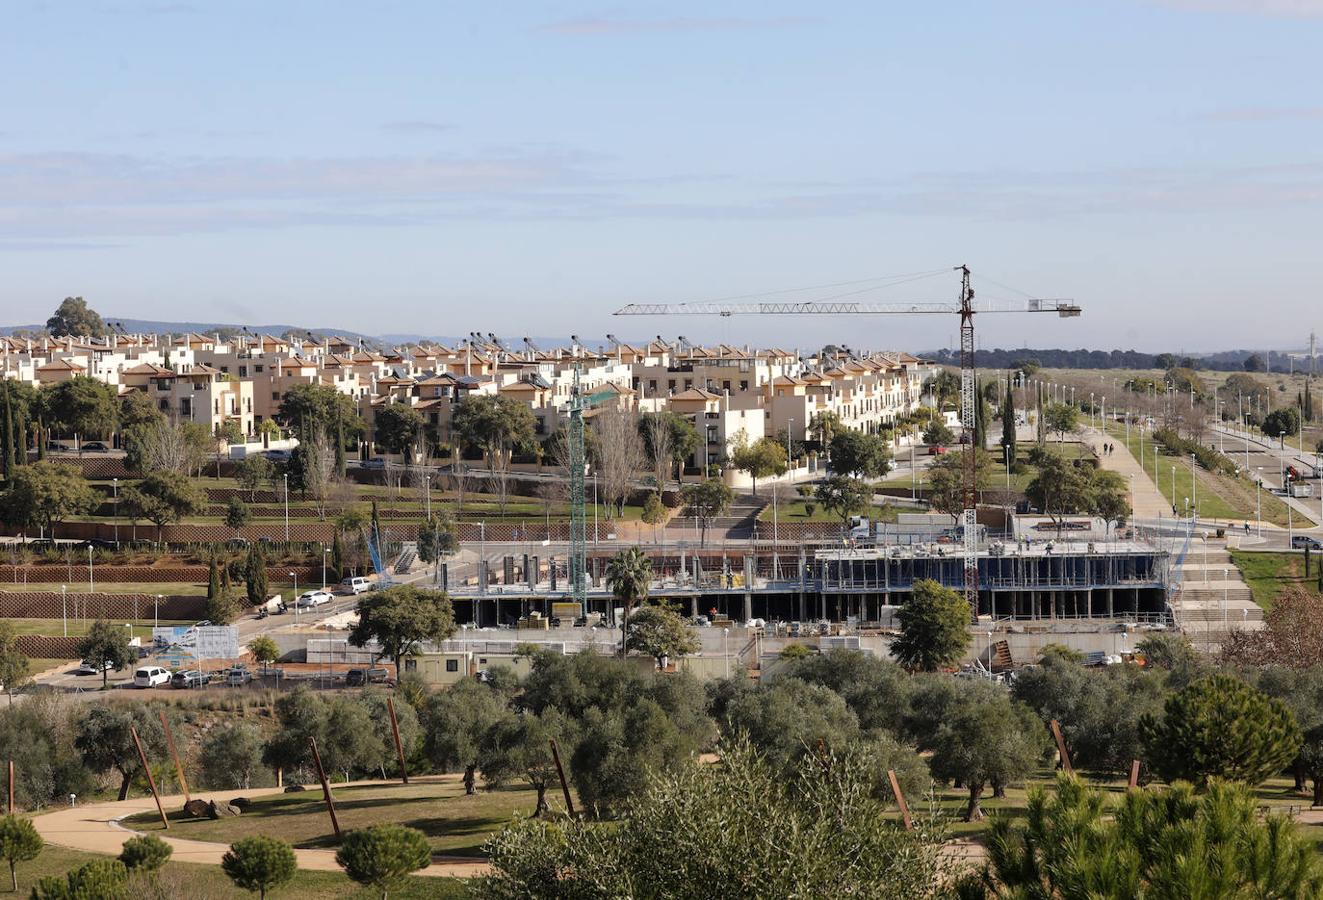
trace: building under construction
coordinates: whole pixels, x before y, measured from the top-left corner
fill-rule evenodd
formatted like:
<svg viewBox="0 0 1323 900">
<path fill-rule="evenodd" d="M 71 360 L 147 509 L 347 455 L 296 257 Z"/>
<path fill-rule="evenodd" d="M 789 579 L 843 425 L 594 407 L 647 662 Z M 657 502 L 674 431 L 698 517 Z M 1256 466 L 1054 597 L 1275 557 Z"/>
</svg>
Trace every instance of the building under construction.
<svg viewBox="0 0 1323 900">
<path fill-rule="evenodd" d="M 868 546 L 743 544 L 720 547 L 641 545 L 652 561 L 655 577 L 649 595 L 670 600 L 690 613 L 738 621 L 821 621 L 888 626 L 895 608 L 906 600 L 916 582 L 927 578 L 959 591 L 965 584 L 963 545 L 936 540 Z M 1097 619 L 1161 622 L 1167 619 L 1176 550 L 1170 538 L 1133 536 L 1123 540 L 981 540 L 977 557 L 979 616 L 1002 620 Z M 486 627 L 512 624 L 535 613 L 549 619 L 572 596 L 568 576 L 568 555 L 556 555 L 541 547 L 542 554 L 520 553 L 489 557 L 465 583 L 447 583 L 459 621 Z M 616 604 L 603 575 L 616 546 L 588 551 L 586 611 L 610 621 Z"/>
</svg>

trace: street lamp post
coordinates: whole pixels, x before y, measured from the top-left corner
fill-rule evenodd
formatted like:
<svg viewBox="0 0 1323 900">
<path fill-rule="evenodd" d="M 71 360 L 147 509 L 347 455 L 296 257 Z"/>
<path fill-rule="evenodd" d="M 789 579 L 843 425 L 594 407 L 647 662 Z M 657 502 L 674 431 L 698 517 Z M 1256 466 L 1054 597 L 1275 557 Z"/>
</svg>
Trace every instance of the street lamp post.
<svg viewBox="0 0 1323 900">
<path fill-rule="evenodd" d="M 1010 445 L 1003 445 L 1004 460 L 1006 468 L 1006 482 L 1007 490 L 1010 491 L 1011 481 L 1011 470 Z"/>
<path fill-rule="evenodd" d="M 113 509 L 114 507 L 114 544 L 118 550 L 118 523 L 119 519 L 118 502 L 118 478 L 112 478 Z"/>
<path fill-rule="evenodd" d="M 730 660 L 728 652 L 728 642 L 729 628 L 723 628 L 723 656 L 725 664 L 725 677 L 729 679 L 730 673 Z"/>
<path fill-rule="evenodd" d="M 1260 538 L 1262 534 L 1261 509 L 1262 468 L 1263 467 L 1257 467 L 1256 490 L 1256 532 Z"/>
<path fill-rule="evenodd" d="M 298 597 L 298 590 L 297 573 L 291 570 L 288 574 L 293 580 L 293 592 L 294 606 L 296 619 L 297 619 L 299 610 Z"/>
<path fill-rule="evenodd" d="M 325 591 L 327 584 L 327 555 L 331 552 L 329 548 L 323 545 L 322 560 L 322 590 Z"/>
<path fill-rule="evenodd" d="M 289 498 L 288 473 L 283 473 L 284 495 L 284 512 L 285 540 L 287 544 L 290 540 L 289 511 Z"/>
<path fill-rule="evenodd" d="M 94 588 L 93 559 L 93 549 L 90 542 L 87 549 L 88 551 L 88 572 L 89 586 L 88 590 L 89 594 L 93 592 Z"/>
<path fill-rule="evenodd" d="M 1196 465 L 1196 456 L 1192 452 L 1190 457 L 1191 461 L 1192 494 L 1193 500 L 1192 508 L 1196 519 L 1198 515 L 1197 502 L 1197 488 Z"/>
<path fill-rule="evenodd" d="M 62 601 L 63 636 L 68 638 L 67 597 L 67 584 L 61 585 Z"/>
<path fill-rule="evenodd" d="M 1176 490 L 1176 467 L 1173 463 L 1171 467 L 1171 479 L 1172 501 L 1174 511 L 1176 507 L 1176 499 L 1177 495 Z"/>
<path fill-rule="evenodd" d="M 154 617 L 154 628 L 159 627 L 159 606 L 160 602 L 163 598 L 163 595 L 157 594 L 155 598 Z"/>
</svg>

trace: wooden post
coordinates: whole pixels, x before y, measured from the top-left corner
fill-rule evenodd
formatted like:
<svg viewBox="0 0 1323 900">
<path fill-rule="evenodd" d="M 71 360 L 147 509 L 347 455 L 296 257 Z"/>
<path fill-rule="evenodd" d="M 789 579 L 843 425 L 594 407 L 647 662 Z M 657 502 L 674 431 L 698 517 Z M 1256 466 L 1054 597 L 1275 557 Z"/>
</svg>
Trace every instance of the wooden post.
<svg viewBox="0 0 1323 900">
<path fill-rule="evenodd" d="M 402 783 L 407 785 L 409 781 L 406 765 L 406 761 L 402 746 L 396 713 L 394 707 L 392 698 L 388 697 L 387 702 L 393 737 L 401 769 Z"/>
<path fill-rule="evenodd" d="M 342 837 L 336 813 L 332 794 L 322 763 L 315 738 L 310 737 L 310 745 L 327 806 L 334 832 L 337 842 Z"/>
<path fill-rule="evenodd" d="M 1133 759 L 1131 767 L 1128 788 L 1133 790 L 1138 788 L 1141 763 L 1139 759 Z"/>
<path fill-rule="evenodd" d="M 1073 769 L 1065 742 L 1057 720 L 1053 719 L 1050 724 L 1051 730 L 1056 742 L 1063 770 L 1067 775 L 1073 775 Z"/>
<path fill-rule="evenodd" d="M 147 758 L 135 726 L 131 726 L 131 733 L 152 794 L 164 827 L 167 831 L 170 826 L 168 818 L 164 812 L 158 792 L 149 765 Z"/>
<path fill-rule="evenodd" d="M 897 800 L 899 808 L 901 812 L 904 826 L 906 830 L 913 830 L 911 817 L 894 769 L 889 769 L 887 772 L 890 784 Z"/>
<path fill-rule="evenodd" d="M 570 792 L 559 754 L 557 742 L 553 737 L 549 742 L 558 776 L 562 787 L 564 797 L 569 815 L 573 817 L 575 812 Z"/>
<path fill-rule="evenodd" d="M 163 710 L 159 710 L 158 714 L 165 733 L 168 748 L 172 756 L 181 788 L 187 802 L 191 798 L 181 761 L 177 751 L 170 726 Z"/>
</svg>

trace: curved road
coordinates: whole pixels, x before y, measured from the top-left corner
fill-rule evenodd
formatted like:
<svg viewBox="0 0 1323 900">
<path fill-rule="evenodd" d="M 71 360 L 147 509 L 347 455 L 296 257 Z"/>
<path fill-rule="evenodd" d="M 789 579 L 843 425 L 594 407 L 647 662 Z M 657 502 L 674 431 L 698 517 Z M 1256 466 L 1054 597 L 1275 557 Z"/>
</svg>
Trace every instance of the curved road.
<svg viewBox="0 0 1323 900">
<path fill-rule="evenodd" d="M 54 810 L 34 817 L 33 824 L 47 843 L 80 851 L 117 856 L 125 840 L 138 833 L 118 824 L 121 819 L 142 812 L 156 813 L 154 801 L 148 796 L 122 801 L 107 801 Z M 167 832 L 152 831 L 173 847 L 173 861 L 201 864 L 219 865 L 229 845 L 174 837 Z M 490 870 L 485 863 L 448 857 L 435 857 L 430 867 L 413 874 L 424 876 L 468 878 L 485 874 Z M 299 869 L 319 871 L 341 871 L 333 850 L 295 848 L 295 853 Z M 259 797 L 283 793 L 281 788 L 209 792 L 193 795 L 203 799 L 230 800 L 236 797 Z M 182 808 L 185 799 L 183 795 L 162 796 L 162 804 L 168 812 Z M 436 778 L 412 779 L 416 781 L 442 780 L 459 776 L 441 776 Z M 353 784 L 393 784 L 398 782 L 364 781 Z M 320 785 L 308 789 L 320 791 Z"/>
</svg>

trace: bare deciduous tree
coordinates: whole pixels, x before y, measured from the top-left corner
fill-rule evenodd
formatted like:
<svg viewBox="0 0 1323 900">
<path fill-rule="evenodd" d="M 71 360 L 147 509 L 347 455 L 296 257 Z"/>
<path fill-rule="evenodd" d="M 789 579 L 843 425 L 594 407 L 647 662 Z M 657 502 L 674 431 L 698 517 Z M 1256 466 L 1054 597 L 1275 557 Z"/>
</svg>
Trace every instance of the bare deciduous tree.
<svg viewBox="0 0 1323 900">
<path fill-rule="evenodd" d="M 647 466 L 648 460 L 643 441 L 639 433 L 637 413 L 633 409 L 613 404 L 601 409 L 592 419 L 592 427 L 596 437 L 596 457 L 603 499 L 615 509 L 617 515 L 621 515 L 633 481 L 639 471 Z"/>
</svg>

